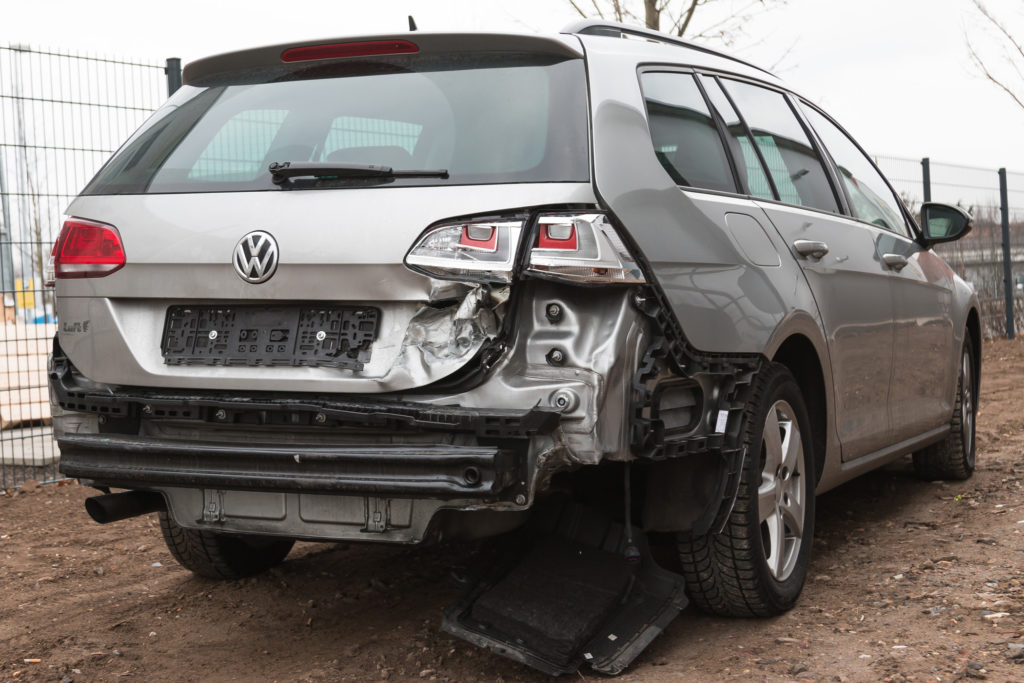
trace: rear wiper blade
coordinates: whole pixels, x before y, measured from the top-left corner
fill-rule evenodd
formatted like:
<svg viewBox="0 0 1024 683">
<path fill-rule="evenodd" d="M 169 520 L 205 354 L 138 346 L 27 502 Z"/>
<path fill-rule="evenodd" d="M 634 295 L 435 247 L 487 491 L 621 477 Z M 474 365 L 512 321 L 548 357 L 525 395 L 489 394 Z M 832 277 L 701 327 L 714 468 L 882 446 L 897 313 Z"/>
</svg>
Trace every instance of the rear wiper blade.
<svg viewBox="0 0 1024 683">
<path fill-rule="evenodd" d="M 428 177 L 449 178 L 448 169 L 424 170 L 396 170 L 388 166 L 366 164 L 318 162 L 272 162 L 267 169 L 272 175 L 272 179 L 275 184 L 282 184 L 290 178 L 301 177 L 328 178 L 385 178 L 408 177 Z"/>
</svg>

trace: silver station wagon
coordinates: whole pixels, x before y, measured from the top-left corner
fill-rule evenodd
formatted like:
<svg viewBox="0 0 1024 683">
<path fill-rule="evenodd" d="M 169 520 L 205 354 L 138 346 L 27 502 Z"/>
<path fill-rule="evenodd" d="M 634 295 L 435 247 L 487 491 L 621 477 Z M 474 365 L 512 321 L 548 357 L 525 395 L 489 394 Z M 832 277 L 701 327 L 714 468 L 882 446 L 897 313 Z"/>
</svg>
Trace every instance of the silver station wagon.
<svg viewBox="0 0 1024 683">
<path fill-rule="evenodd" d="M 85 504 L 99 523 L 157 511 L 170 552 L 195 574 L 229 579 L 257 573 L 283 561 L 296 539 L 413 543 L 503 535 L 497 560 L 465 574 L 465 595 L 444 614 L 445 630 L 554 675 L 586 665 L 617 674 L 690 602 L 717 615 L 770 616 L 796 602 L 809 567 L 816 495 L 908 453 L 923 477 L 963 479 L 972 474 L 980 341 L 977 297 L 930 248 L 968 233 L 971 217 L 954 207 L 929 203 L 913 216 L 859 145 L 827 114 L 757 66 L 653 31 L 585 21 L 553 35 L 407 33 L 258 48 L 202 59 L 185 68 L 183 86 L 129 139 L 71 204 L 51 258 L 60 324 L 49 375 L 62 472 L 106 492 Z"/>
</svg>

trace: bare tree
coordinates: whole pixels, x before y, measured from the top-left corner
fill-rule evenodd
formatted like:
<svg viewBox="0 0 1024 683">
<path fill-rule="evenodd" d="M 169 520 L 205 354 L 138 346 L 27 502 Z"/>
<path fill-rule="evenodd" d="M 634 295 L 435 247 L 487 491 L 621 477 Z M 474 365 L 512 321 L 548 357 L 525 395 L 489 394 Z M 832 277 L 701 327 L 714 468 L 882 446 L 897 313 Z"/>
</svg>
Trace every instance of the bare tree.
<svg viewBox="0 0 1024 683">
<path fill-rule="evenodd" d="M 1015 101 L 1018 106 L 1024 109 L 1024 43 L 1015 37 L 1004 21 L 994 15 L 981 0 L 971 0 L 983 19 L 989 33 L 995 35 L 998 47 L 983 54 L 979 50 L 977 42 L 972 40 L 970 35 L 964 35 L 972 61 L 987 79 L 1001 89 Z M 1001 69 L 997 65 L 1001 62 L 1005 63 Z M 997 58 L 995 49 L 999 53 Z"/>
<path fill-rule="evenodd" d="M 730 45 L 748 21 L 756 15 L 783 4 L 787 0 L 566 0 L 584 18 L 597 18 L 625 23 L 640 24 L 649 28 L 693 39 L 714 40 Z M 699 15 L 712 17 L 707 24 L 694 23 L 694 16 Z M 726 10 L 720 13 L 710 13 L 704 8 L 709 5 L 715 5 Z"/>
</svg>

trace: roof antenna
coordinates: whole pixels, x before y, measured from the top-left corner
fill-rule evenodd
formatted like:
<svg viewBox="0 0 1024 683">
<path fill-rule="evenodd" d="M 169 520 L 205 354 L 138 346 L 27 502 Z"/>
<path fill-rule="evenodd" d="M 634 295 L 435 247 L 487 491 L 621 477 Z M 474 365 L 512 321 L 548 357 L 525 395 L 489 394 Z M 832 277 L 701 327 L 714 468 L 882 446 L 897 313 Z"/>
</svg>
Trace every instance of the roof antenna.
<svg viewBox="0 0 1024 683">
<path fill-rule="evenodd" d="M 413 17 L 414 16 L 409 15 L 408 18 L 409 30 L 412 31 L 417 31 L 418 29 L 415 21 Z"/>
</svg>

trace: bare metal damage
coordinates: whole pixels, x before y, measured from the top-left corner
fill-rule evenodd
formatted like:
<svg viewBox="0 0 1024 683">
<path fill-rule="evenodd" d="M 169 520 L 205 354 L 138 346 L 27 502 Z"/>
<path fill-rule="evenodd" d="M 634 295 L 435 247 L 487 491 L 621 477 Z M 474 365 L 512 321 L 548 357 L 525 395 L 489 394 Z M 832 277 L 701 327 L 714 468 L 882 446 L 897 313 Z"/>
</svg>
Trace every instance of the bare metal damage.
<svg viewBox="0 0 1024 683">
<path fill-rule="evenodd" d="M 508 287 L 492 290 L 478 285 L 470 289 L 460 301 L 451 302 L 447 305 L 422 305 L 409 322 L 394 364 L 381 381 L 387 382 L 390 375 L 407 374 L 418 384 L 424 384 L 442 378 L 461 366 L 478 351 L 484 343 L 496 338 L 500 327 L 499 310 L 508 298 Z"/>
</svg>

